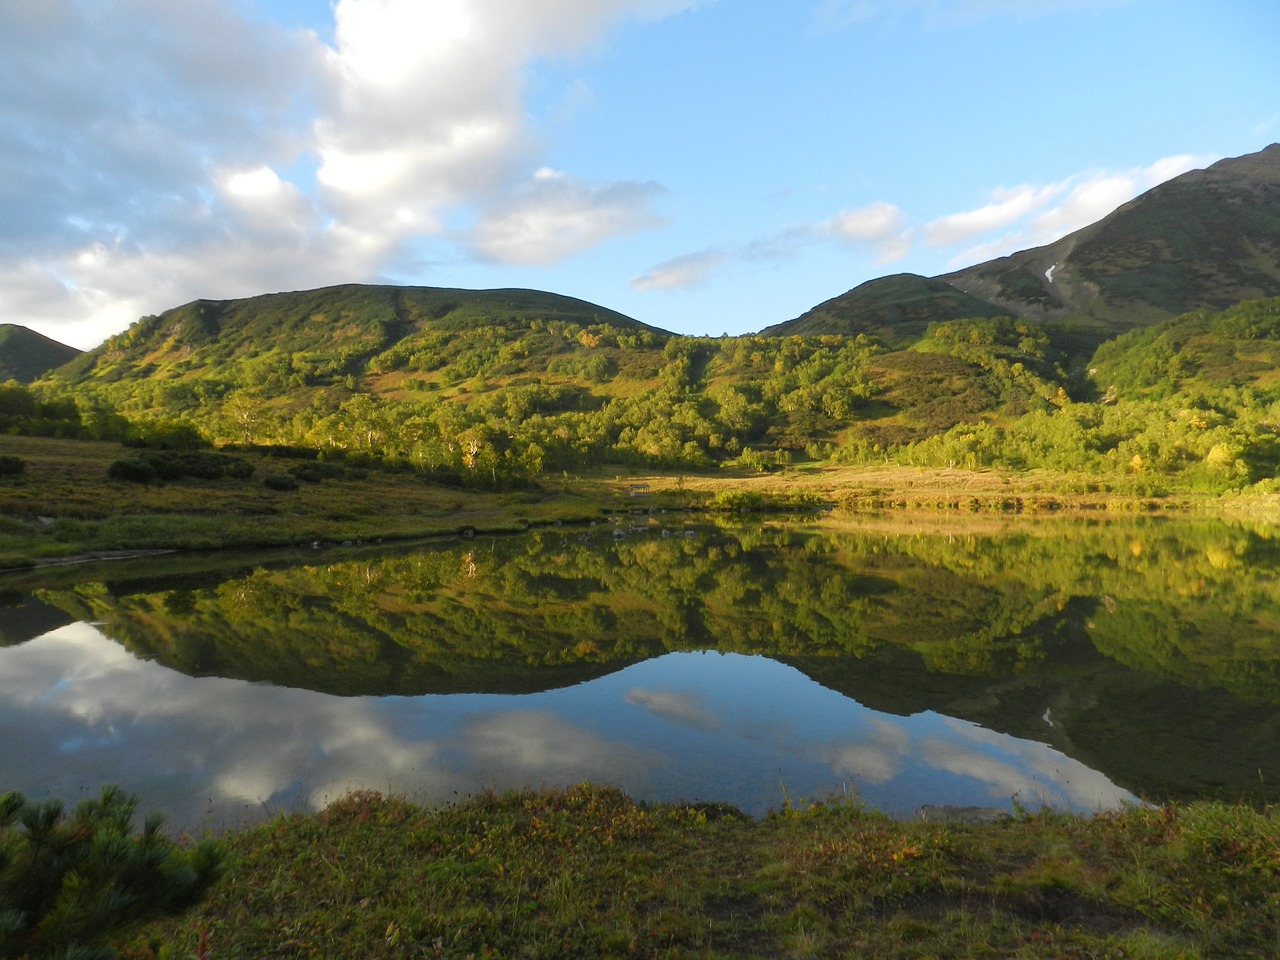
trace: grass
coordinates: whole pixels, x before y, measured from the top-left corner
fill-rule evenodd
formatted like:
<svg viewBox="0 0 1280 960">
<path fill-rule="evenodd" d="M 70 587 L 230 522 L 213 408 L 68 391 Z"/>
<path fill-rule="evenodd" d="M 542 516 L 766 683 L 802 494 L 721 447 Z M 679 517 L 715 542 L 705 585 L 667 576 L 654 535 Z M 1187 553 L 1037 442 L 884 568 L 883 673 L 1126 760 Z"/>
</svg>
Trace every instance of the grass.
<svg viewBox="0 0 1280 960">
<path fill-rule="evenodd" d="M 196 480 L 144 484 L 108 479 L 109 464 L 136 453 L 111 443 L 0 436 L 0 455 L 20 458 L 26 467 L 20 476 L 0 479 L 0 569 L 79 557 L 138 551 L 268 547 L 312 542 L 418 538 L 473 529 L 478 532 L 518 531 L 531 525 L 583 521 L 605 514 L 664 509 L 688 509 L 718 512 L 834 511 L 835 516 L 886 513 L 998 515 L 1205 509 L 1272 515 L 1274 495 L 1216 497 L 1188 492 L 1156 493 L 1147 490 L 1106 488 L 1095 479 L 1044 472 L 1009 473 L 981 470 L 801 464 L 776 473 L 757 474 L 724 470 L 693 474 L 645 474 L 612 467 L 577 476 L 544 477 L 536 489 L 497 493 L 433 485 L 411 471 L 376 470 L 277 492 L 266 487 L 264 478 L 286 474 L 293 462 L 256 454 L 242 454 L 255 468 L 252 479 Z"/>
<path fill-rule="evenodd" d="M 205 954 L 217 958 L 374 957 L 794 957 L 1239 958 L 1275 956 L 1280 946 L 1280 816 L 1224 804 L 1134 808 L 1088 818 L 1047 813 L 1012 817 L 994 824 L 896 822 L 849 804 L 789 807 L 758 822 L 721 807 L 636 804 L 612 789 L 584 785 L 570 790 L 485 794 L 439 810 L 371 793 L 352 794 L 319 814 L 283 816 L 224 838 L 232 857 L 228 874 L 201 909 L 179 920 L 154 924 L 119 946 L 126 960 Z"/>
<path fill-rule="evenodd" d="M 337 541 L 419 537 L 465 530 L 519 530 L 532 523 L 550 523 L 600 515 L 601 505 L 618 501 L 614 489 L 571 491 L 550 483 L 545 491 L 489 493 L 432 485 L 410 472 L 370 471 L 363 477 L 302 484 L 293 492 L 270 491 L 262 482 L 264 477 L 286 473 L 292 462 L 261 455 L 245 455 L 256 469 L 251 480 L 184 480 L 168 483 L 140 484 L 107 479 L 109 463 L 132 454 L 117 444 L 0 436 L 0 455 L 18 456 L 27 466 L 19 478 L 0 480 L 0 568 L 107 551 L 275 546 L 323 540 Z"/>
</svg>

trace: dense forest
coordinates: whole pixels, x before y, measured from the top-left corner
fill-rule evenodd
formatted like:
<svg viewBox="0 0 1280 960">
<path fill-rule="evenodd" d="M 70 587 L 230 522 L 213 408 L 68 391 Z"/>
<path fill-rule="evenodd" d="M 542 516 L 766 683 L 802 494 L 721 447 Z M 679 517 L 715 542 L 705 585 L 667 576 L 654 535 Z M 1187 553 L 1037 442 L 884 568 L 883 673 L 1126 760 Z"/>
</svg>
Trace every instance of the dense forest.
<svg viewBox="0 0 1280 960">
<path fill-rule="evenodd" d="M 353 287 L 321 317 L 316 303 L 282 304 L 278 316 L 260 306 L 252 317 L 270 337 L 199 302 L 143 321 L 39 382 L 0 385 L 0 431 L 124 440 L 166 447 L 207 444 L 287 448 L 297 455 L 409 468 L 439 482 L 499 487 L 611 464 L 641 469 L 768 471 L 800 461 L 1043 470 L 1071 473 L 1109 488 L 1154 492 L 1171 486 L 1209 491 L 1271 489 L 1280 461 L 1280 299 L 1248 301 L 1221 312 L 1193 312 L 1107 340 L 1082 362 L 1067 331 L 1031 321 L 994 316 L 934 322 L 905 349 L 866 335 L 683 337 L 613 317 L 558 313 L 541 303 L 434 302 L 406 315 L 405 297 L 389 303 L 384 288 Z"/>
</svg>

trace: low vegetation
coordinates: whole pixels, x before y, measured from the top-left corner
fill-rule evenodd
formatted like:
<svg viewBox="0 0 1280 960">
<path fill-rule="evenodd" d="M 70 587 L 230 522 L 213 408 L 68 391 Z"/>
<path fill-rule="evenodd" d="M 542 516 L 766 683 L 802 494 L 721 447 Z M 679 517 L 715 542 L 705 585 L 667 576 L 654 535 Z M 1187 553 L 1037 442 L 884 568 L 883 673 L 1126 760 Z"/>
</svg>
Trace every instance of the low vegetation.
<svg viewBox="0 0 1280 960">
<path fill-rule="evenodd" d="M 63 960 L 108 960 L 116 955 L 107 942 L 110 937 L 154 918 L 178 914 L 196 904 L 220 875 L 224 857 L 214 841 L 178 846 L 161 832 L 163 817 L 156 814 L 147 817 L 141 834 L 132 833 L 137 800 L 109 786 L 96 799 L 83 801 L 69 817 L 59 800 L 35 802 L 15 792 L 0 796 L 0 958 L 51 958 Z"/>
<path fill-rule="evenodd" d="M 255 301 L 187 307 L 145 320 L 37 384 L 0 386 L 0 431 L 169 445 L 184 435 L 215 444 L 311 450 L 313 457 L 387 464 L 450 485 L 503 491 L 562 474 L 614 469 L 764 473 L 795 465 L 888 465 L 1086 474 L 1103 486 L 1139 491 L 1270 492 L 1280 463 L 1280 382 L 1274 375 L 1280 299 L 1245 302 L 1221 313 L 1192 313 L 1106 341 L 1086 364 L 1071 353 L 1070 332 L 1004 316 L 935 321 L 904 345 L 865 335 L 679 337 L 612 316 L 559 315 L 533 301 L 518 309 L 501 303 L 418 306 L 381 288 L 344 288 L 327 303 L 318 291 L 251 309 Z M 290 336 L 256 337 L 266 317 Z"/>
<path fill-rule="evenodd" d="M 1212 803 L 1134 808 L 1089 818 L 1025 812 L 995 823 L 895 822 L 852 805 L 790 805 L 759 822 L 717 805 L 638 805 L 612 789 L 583 786 L 565 790 L 482 795 L 447 808 L 431 809 L 371 793 L 352 794 L 319 814 L 284 816 L 226 837 L 229 871 L 205 904 L 185 918 L 157 923 L 118 944 L 126 960 L 195 956 L 229 958 L 375 957 L 849 957 L 870 958 L 1006 957 L 1223 958 L 1273 957 L 1280 946 L 1280 821 L 1273 812 Z"/>
</svg>

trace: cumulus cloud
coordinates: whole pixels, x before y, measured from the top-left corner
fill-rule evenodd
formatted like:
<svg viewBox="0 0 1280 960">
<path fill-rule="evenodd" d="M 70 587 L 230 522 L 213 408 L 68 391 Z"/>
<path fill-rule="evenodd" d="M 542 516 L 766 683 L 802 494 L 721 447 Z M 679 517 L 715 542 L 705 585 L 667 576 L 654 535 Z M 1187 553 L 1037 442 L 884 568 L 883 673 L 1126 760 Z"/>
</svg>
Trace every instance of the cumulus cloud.
<svg viewBox="0 0 1280 960">
<path fill-rule="evenodd" d="M 831 236 L 847 243 L 867 245 L 876 251 L 876 263 L 888 263 L 905 256 L 910 246 L 910 232 L 906 229 L 904 212 L 894 205 L 883 201 L 879 201 L 865 207 L 850 211 L 840 211 L 833 218 L 816 226 L 813 232 L 819 236 Z"/>
<path fill-rule="evenodd" d="M 221 822 L 279 807 L 317 808 L 355 788 L 403 790 L 424 798 L 441 799 L 498 782 L 514 786 L 567 785 L 585 780 L 626 782 L 662 761 L 658 752 L 607 739 L 547 712 L 524 710 L 458 720 L 446 709 L 431 710 L 418 698 L 348 698 L 219 678 L 192 678 L 135 657 L 87 624 L 77 622 L 2 652 L 0 678 L 0 768 L 23 771 L 23 780 L 63 797 L 74 797 L 85 782 L 117 782 L 143 797 L 145 806 L 167 810 L 178 827 L 195 827 L 205 815 Z"/>
<path fill-rule="evenodd" d="M 518 263 L 546 263 L 621 230 L 649 224 L 631 209 L 651 185 L 528 184 L 523 177 L 539 150 L 528 128 L 523 101 L 528 63 L 541 56 L 576 52 L 591 46 L 620 18 L 659 16 L 694 6 L 697 0 L 543 0 L 515 5 L 494 0 L 447 0 L 426 4 L 416 0 L 339 0 L 335 7 L 335 46 L 330 57 L 331 104 L 315 126 L 320 166 L 317 176 L 329 203 L 358 229 L 438 232 L 444 211 L 453 204 L 475 201 L 492 208 L 513 199 L 519 209 L 506 216 L 487 214 L 476 238 L 481 254 Z M 593 211 L 613 220 L 613 228 L 597 235 L 580 221 Z"/>
<path fill-rule="evenodd" d="M 228 297 L 349 280 L 374 280 L 417 238 L 437 238 L 479 258 L 522 264 L 550 263 L 620 234 L 656 226 L 656 184 L 536 177 L 541 150 L 524 105 L 530 65 L 539 59 L 587 51 L 620 21 L 661 17 L 695 6 L 700 0 L 439 0 L 336 0 L 332 40 L 252 19 L 233 0 L 99 0 L 9 0 L 0 14 L 0 224 L 0 316 L 89 347 L 143 314 L 201 296 Z M 475 231 L 445 230 L 469 210 Z"/>
<path fill-rule="evenodd" d="M 911 749 L 910 734 L 902 723 L 885 718 L 870 718 L 860 741 L 837 744 L 818 752 L 820 756 L 838 775 L 855 777 L 864 783 L 875 784 L 887 783 L 902 772 Z"/>
</svg>

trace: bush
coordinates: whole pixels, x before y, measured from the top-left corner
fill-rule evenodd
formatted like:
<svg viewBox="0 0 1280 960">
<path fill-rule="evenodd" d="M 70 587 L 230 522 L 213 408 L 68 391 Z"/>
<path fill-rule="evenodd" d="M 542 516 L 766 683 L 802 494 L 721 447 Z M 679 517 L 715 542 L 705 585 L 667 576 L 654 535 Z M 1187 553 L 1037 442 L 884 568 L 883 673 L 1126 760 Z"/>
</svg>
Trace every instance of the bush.
<svg viewBox="0 0 1280 960">
<path fill-rule="evenodd" d="M 0 477 L 11 477 L 20 475 L 25 471 L 26 463 L 20 458 L 15 456 L 5 455 L 0 455 Z"/>
<path fill-rule="evenodd" d="M 137 800 L 108 785 L 97 799 L 82 802 L 68 818 L 60 801 L 31 802 L 18 792 L 0 796 L 0 957 L 72 957 L 94 960 L 116 956 L 106 940 L 128 928 L 154 918 L 178 915 L 198 903 L 222 871 L 223 854 L 212 840 L 184 850 L 159 833 L 164 818 L 154 814 L 147 817 L 141 835 L 132 832 Z"/>
<path fill-rule="evenodd" d="M 283 492 L 294 491 L 299 488 L 299 482 L 295 477 L 288 475 L 277 475 L 266 476 L 263 481 L 265 487 L 270 490 Z"/>
<path fill-rule="evenodd" d="M 345 471 L 341 465 L 317 462 L 299 464 L 288 469 L 289 473 L 296 479 L 309 483 L 318 483 L 325 479 L 330 479 L 342 477 Z"/>
<path fill-rule="evenodd" d="M 115 479 L 144 483 L 154 480 L 174 481 L 187 477 L 210 480 L 227 478 L 242 480 L 249 479 L 255 471 L 253 465 L 241 459 L 220 454 L 207 452 L 192 452 L 184 453 L 148 450 L 138 457 L 113 462 L 108 469 L 108 476 Z"/>
<path fill-rule="evenodd" d="M 142 459 L 133 458 L 113 461 L 108 468 L 108 475 L 109 479 L 138 483 L 148 483 L 156 479 L 156 471 L 150 463 Z"/>
</svg>

